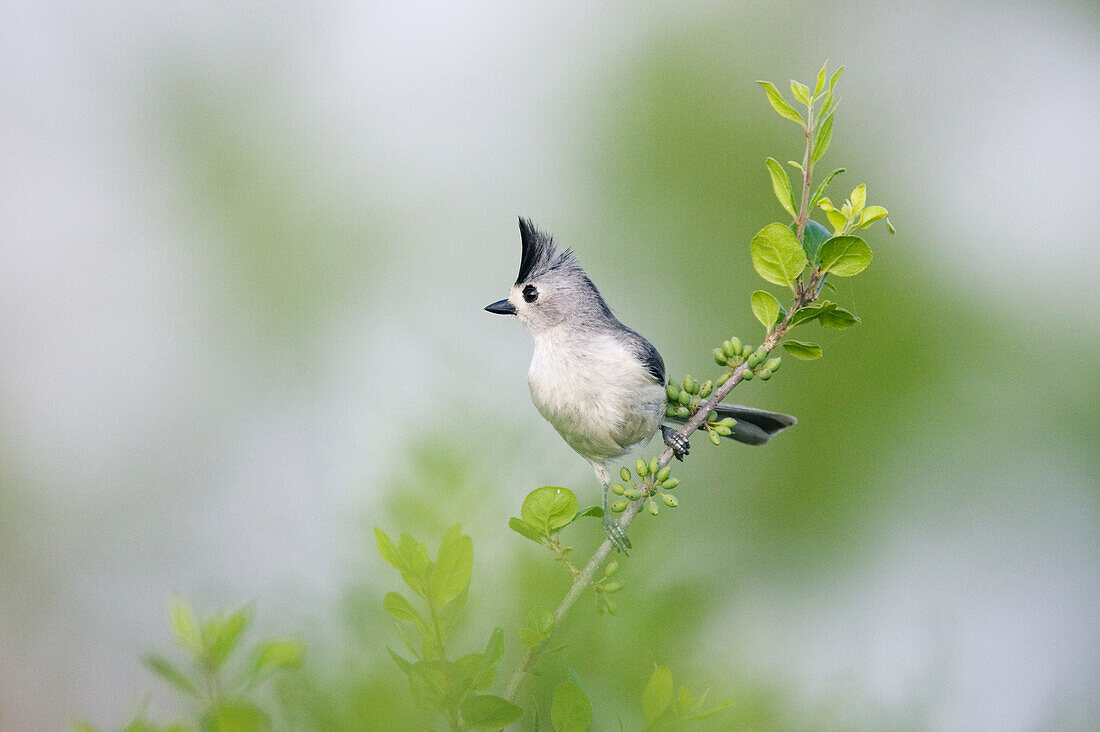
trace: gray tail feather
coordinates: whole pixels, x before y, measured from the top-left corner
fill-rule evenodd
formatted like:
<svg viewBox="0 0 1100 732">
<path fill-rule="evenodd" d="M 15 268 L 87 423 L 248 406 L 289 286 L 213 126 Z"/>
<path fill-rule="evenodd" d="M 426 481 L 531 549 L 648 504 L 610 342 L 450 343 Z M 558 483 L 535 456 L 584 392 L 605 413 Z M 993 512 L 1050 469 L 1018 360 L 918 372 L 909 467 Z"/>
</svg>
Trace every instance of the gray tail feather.
<svg viewBox="0 0 1100 732">
<path fill-rule="evenodd" d="M 792 416 L 739 405 L 719 404 L 715 410 L 719 418 L 731 417 L 736 420 L 736 425 L 732 429 L 730 439 L 749 445 L 762 445 L 767 443 L 773 436 L 797 423 L 796 418 Z"/>
</svg>

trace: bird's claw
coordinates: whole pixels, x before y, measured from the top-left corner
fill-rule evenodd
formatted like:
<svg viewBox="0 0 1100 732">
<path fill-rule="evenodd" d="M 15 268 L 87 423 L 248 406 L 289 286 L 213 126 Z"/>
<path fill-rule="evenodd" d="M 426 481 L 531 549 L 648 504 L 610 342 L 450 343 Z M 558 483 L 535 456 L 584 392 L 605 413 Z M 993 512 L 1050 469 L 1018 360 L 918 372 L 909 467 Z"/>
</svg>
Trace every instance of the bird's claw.
<svg viewBox="0 0 1100 732">
<path fill-rule="evenodd" d="M 665 444 L 672 449 L 674 457 L 678 460 L 682 462 L 684 457 L 690 453 L 690 445 L 688 439 L 677 431 L 666 426 L 662 426 L 662 434 Z"/>
<path fill-rule="evenodd" d="M 602 523 L 605 534 L 615 547 L 625 555 L 632 546 L 630 540 L 625 531 L 615 519 L 605 515 Z"/>
</svg>

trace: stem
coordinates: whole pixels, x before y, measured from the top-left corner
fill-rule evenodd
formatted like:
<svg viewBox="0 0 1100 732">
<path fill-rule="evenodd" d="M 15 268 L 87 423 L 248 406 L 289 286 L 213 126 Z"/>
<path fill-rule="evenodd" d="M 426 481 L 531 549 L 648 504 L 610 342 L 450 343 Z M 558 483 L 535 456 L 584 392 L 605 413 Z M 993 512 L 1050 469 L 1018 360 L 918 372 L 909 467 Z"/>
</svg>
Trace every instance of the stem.
<svg viewBox="0 0 1100 732">
<path fill-rule="evenodd" d="M 596 573 L 609 556 L 613 548 L 612 542 L 608 539 L 601 544 L 582 570 L 577 574 L 570 588 L 554 612 L 555 628 L 559 627 L 574 604 L 592 583 Z M 701 404 L 695 414 L 691 415 L 678 434 L 686 438 L 702 426 L 707 417 L 728 394 L 740 383 L 747 364 L 742 364 L 734 369 L 733 374 L 710 398 Z M 791 307 L 785 318 L 767 336 L 762 346 L 769 352 L 775 348 L 786 334 L 793 316 L 798 310 L 814 301 L 817 296 L 819 274 L 814 272 L 805 287 L 799 287 Z M 541 644 L 526 653 L 509 682 L 504 695 L 509 701 L 513 700 L 526 677 L 541 648 Z M 647 489 L 639 499 L 630 502 L 619 519 L 620 526 L 626 529 L 642 509 L 646 500 L 653 495 L 652 489 Z M 671 447 L 667 447 L 659 456 L 659 469 L 668 465 L 674 455 Z"/>
<path fill-rule="evenodd" d="M 812 102 L 808 109 L 806 126 L 804 127 L 806 142 L 802 170 L 802 190 L 799 214 L 796 220 L 797 224 L 796 236 L 799 242 L 803 241 L 805 227 L 809 219 L 808 207 L 810 186 L 812 178 L 812 165 L 811 161 L 814 129 L 814 120 Z"/>
</svg>

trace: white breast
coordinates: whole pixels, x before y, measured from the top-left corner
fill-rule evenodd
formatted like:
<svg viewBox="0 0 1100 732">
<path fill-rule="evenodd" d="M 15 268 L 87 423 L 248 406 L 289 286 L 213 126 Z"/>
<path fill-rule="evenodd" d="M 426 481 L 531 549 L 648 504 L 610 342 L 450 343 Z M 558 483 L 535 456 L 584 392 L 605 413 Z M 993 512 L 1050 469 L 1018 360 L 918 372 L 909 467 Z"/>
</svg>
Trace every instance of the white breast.
<svg viewBox="0 0 1100 732">
<path fill-rule="evenodd" d="M 577 340 L 563 340 L 550 335 L 536 339 L 536 345 L 528 375 L 529 386 L 534 404 L 571 447 L 587 459 L 598 462 L 621 456 L 637 443 L 649 439 L 656 430 L 663 415 L 665 397 L 663 385 L 656 384 L 633 353 L 611 335 L 589 335 Z"/>
</svg>

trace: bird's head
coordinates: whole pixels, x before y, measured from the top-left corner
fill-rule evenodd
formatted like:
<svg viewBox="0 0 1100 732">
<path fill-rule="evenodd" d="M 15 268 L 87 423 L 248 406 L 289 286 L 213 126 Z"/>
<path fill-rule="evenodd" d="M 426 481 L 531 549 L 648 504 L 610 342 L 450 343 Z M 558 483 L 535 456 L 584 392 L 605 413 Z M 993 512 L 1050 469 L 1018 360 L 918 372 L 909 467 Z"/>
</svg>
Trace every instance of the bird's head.
<svg viewBox="0 0 1100 732">
<path fill-rule="evenodd" d="M 522 250 L 519 272 L 508 298 L 493 303 L 485 307 L 488 312 L 504 315 L 515 315 L 535 334 L 567 322 L 579 324 L 600 322 L 613 316 L 597 289 L 580 266 L 572 250 L 558 250 L 552 237 L 537 230 L 529 219 L 519 218 Z"/>
</svg>

